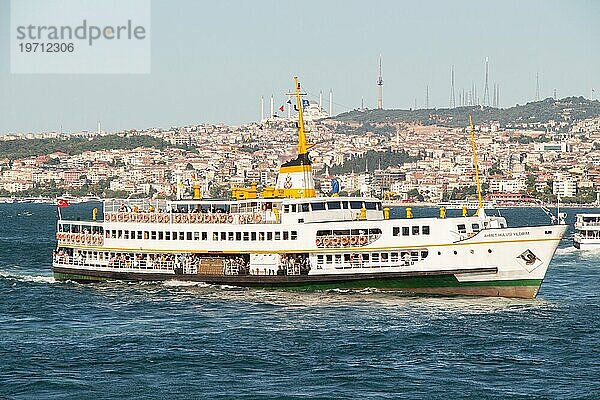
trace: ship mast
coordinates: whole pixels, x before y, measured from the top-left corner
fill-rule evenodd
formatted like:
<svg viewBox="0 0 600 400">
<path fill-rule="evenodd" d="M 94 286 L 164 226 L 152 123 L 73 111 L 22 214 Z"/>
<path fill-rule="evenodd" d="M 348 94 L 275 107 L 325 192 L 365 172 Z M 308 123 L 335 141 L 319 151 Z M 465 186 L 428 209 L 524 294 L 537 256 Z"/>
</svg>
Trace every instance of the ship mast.
<svg viewBox="0 0 600 400">
<path fill-rule="evenodd" d="M 302 100 L 301 96 L 305 94 L 300 92 L 300 84 L 297 76 L 294 76 L 295 87 L 295 91 L 294 95 L 296 96 L 298 116 L 298 155 L 306 155 L 309 149 L 315 145 L 307 143 L 306 137 L 306 133 L 303 116 L 303 107 Z"/>
<path fill-rule="evenodd" d="M 473 154 L 473 162 L 475 173 L 475 177 L 477 189 L 478 199 L 478 208 L 475 215 L 479 215 L 480 210 L 482 210 L 483 206 L 481 186 L 479 178 L 478 166 L 476 148 L 475 143 L 474 132 L 474 128 L 471 115 L 469 115 L 470 135 Z"/>
</svg>

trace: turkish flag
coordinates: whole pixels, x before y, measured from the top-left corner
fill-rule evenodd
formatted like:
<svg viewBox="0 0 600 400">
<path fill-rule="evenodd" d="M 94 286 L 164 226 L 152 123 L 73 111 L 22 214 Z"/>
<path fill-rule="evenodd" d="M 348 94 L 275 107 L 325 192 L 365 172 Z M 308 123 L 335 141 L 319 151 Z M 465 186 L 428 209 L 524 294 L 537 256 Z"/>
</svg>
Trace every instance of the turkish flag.
<svg viewBox="0 0 600 400">
<path fill-rule="evenodd" d="M 283 105 L 278 109 L 282 112 L 284 111 L 284 105 Z"/>
<path fill-rule="evenodd" d="M 67 200 L 63 199 L 57 199 L 57 206 L 60 208 L 65 208 L 69 206 L 69 204 Z"/>
</svg>

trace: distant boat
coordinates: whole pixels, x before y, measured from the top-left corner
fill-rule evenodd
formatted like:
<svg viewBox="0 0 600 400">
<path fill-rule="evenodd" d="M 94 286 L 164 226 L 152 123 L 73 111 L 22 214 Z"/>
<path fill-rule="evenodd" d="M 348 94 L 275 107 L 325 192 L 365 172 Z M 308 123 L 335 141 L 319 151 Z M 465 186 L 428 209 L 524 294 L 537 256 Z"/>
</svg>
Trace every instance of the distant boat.
<svg viewBox="0 0 600 400">
<path fill-rule="evenodd" d="M 474 200 L 452 200 L 445 202 L 441 202 L 436 205 L 439 207 L 443 207 L 447 209 L 454 210 L 459 210 L 465 207 L 470 210 L 476 210 L 480 208 L 478 201 Z M 483 208 L 488 209 L 494 209 L 498 208 L 496 202 L 483 202 Z"/>
<path fill-rule="evenodd" d="M 600 214 L 584 214 L 576 214 L 576 221 L 574 225 L 575 229 L 575 233 L 573 239 L 573 246 L 579 249 L 595 249 L 600 248 Z"/>
</svg>

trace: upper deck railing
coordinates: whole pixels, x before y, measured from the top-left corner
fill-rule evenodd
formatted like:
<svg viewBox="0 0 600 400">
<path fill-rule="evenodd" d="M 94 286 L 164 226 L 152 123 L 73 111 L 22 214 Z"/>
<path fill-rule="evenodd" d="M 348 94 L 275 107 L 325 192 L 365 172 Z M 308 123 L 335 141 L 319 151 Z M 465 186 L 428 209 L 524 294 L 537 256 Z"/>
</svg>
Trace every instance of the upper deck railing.
<svg viewBox="0 0 600 400">
<path fill-rule="evenodd" d="M 153 224 L 158 223 L 183 224 L 197 223 L 226 224 L 273 224 L 280 223 L 280 214 L 271 211 L 236 213 L 210 212 L 206 213 L 202 212 L 184 212 L 178 213 L 172 212 L 168 213 L 162 212 L 105 212 L 104 217 L 106 222 L 135 223 L 149 223 Z"/>
</svg>

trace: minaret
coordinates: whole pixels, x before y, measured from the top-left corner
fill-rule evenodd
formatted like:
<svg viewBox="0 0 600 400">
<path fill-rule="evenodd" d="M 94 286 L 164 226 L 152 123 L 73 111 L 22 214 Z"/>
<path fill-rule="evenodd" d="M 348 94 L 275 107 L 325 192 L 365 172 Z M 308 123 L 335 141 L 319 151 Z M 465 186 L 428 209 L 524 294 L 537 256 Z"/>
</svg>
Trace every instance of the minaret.
<svg viewBox="0 0 600 400">
<path fill-rule="evenodd" d="M 426 87 L 426 109 L 429 109 L 429 88 L 427 84 Z"/>
<path fill-rule="evenodd" d="M 274 99 L 273 94 L 270 99 L 270 117 L 268 118 L 272 118 L 275 114 L 274 113 Z"/>
<path fill-rule="evenodd" d="M 322 90 L 320 90 L 319 95 L 319 110 L 321 113 L 322 109 Z"/>
<path fill-rule="evenodd" d="M 382 110 L 383 106 L 383 89 L 382 68 L 382 58 L 380 53 L 379 62 L 379 73 L 377 82 L 378 90 L 377 108 Z"/>
<path fill-rule="evenodd" d="M 264 120 L 264 98 L 265 97 L 261 96 L 261 117 L 260 122 L 263 122 Z"/>
<path fill-rule="evenodd" d="M 291 97 L 292 96 L 288 95 L 288 101 L 287 105 L 288 115 L 288 119 L 291 119 Z"/>
<path fill-rule="evenodd" d="M 333 105 L 333 94 L 332 89 L 330 89 L 329 94 L 329 116 L 332 117 L 333 115 L 332 107 Z"/>
</svg>

